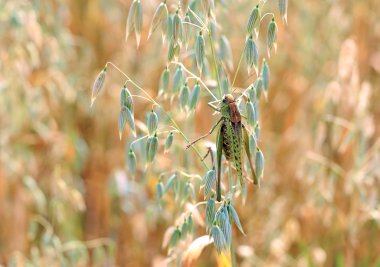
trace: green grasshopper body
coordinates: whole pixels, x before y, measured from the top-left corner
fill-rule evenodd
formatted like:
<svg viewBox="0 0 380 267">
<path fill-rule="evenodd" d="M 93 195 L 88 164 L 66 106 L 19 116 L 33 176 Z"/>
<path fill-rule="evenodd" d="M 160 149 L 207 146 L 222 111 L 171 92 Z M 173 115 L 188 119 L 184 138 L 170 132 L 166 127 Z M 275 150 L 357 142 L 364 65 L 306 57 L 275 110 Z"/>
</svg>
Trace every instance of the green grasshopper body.
<svg viewBox="0 0 380 267">
<path fill-rule="evenodd" d="M 219 124 L 219 126 L 216 144 L 217 150 L 217 183 L 216 188 L 217 196 L 217 200 L 221 202 L 221 165 L 222 153 L 224 154 L 226 159 L 234 164 L 241 187 L 245 187 L 245 182 L 242 171 L 242 153 L 243 147 L 242 143 L 244 143 L 244 149 L 246 152 L 250 165 L 255 184 L 257 184 L 256 174 L 252 164 L 251 155 L 249 148 L 249 142 L 248 133 L 244 125 L 241 120 L 241 115 L 238 109 L 234 98 L 230 93 L 224 96 L 219 107 L 215 107 L 209 102 L 209 106 L 221 113 L 221 116 L 211 129 L 208 134 L 202 136 L 191 143 L 186 147 L 189 147 L 195 143 L 211 134 Z"/>
</svg>

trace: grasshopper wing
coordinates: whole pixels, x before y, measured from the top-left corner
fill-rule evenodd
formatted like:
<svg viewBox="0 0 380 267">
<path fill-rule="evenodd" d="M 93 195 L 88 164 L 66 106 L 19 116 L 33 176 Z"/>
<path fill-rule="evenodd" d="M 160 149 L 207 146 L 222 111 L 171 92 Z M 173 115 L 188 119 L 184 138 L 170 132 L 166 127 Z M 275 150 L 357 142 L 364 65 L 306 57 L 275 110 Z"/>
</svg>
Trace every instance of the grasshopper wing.
<svg viewBox="0 0 380 267">
<path fill-rule="evenodd" d="M 254 180 L 254 184 L 258 185 L 259 183 L 256 175 L 255 170 L 253 166 L 251 156 L 251 152 L 249 146 L 249 139 L 247 130 L 244 125 L 242 126 L 243 132 L 244 148 L 248 159 L 249 161 L 250 166 L 252 173 L 253 178 Z M 253 154 L 256 151 L 252 151 Z"/>
</svg>

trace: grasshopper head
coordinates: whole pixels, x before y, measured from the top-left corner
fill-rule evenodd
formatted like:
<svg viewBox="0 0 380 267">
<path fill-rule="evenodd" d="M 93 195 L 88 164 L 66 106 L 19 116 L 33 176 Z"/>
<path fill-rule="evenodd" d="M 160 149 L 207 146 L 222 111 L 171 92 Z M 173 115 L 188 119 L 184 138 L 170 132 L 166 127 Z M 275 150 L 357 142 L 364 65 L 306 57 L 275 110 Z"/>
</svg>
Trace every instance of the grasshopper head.
<svg viewBox="0 0 380 267">
<path fill-rule="evenodd" d="M 236 123 L 241 121 L 241 117 L 238 109 L 235 103 L 235 99 L 232 94 L 227 94 L 223 97 L 220 108 L 222 116 L 223 116 L 230 119 L 231 121 Z"/>
<path fill-rule="evenodd" d="M 223 100 L 222 101 L 223 104 L 228 105 L 231 103 L 235 102 L 235 100 L 232 94 L 227 94 L 223 96 Z"/>
</svg>

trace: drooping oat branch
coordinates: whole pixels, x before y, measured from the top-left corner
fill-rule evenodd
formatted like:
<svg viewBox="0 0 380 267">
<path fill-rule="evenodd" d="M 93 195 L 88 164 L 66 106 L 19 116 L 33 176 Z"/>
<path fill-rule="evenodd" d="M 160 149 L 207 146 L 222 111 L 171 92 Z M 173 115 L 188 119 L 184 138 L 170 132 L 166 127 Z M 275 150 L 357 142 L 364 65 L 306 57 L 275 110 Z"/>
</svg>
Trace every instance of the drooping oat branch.
<svg viewBox="0 0 380 267">
<path fill-rule="evenodd" d="M 193 73 L 184 66 L 181 62 L 173 61 L 169 63 L 172 64 L 174 64 L 182 67 L 183 70 L 193 77 L 193 78 L 198 80 L 201 85 L 202 83 L 202 85 L 210 95 L 211 96 L 217 101 L 218 99 L 211 91 L 207 86 L 202 80 L 201 78 Z"/>
<path fill-rule="evenodd" d="M 148 99 L 150 99 L 152 103 L 161 108 L 165 114 L 169 119 L 175 128 L 181 135 L 184 138 L 186 142 L 190 142 L 190 141 L 183 132 L 173 118 L 170 113 L 165 110 L 162 106 L 151 97 L 149 93 L 132 80 L 130 77 L 114 64 L 112 62 L 108 61 L 105 66 L 111 65 L 113 67 L 126 77 L 129 82 L 133 85 L 139 90 L 146 95 Z M 202 156 L 196 147 L 192 146 L 192 148 L 200 159 L 202 159 Z M 205 168 L 209 170 L 210 169 L 205 162 L 202 162 Z"/>
</svg>

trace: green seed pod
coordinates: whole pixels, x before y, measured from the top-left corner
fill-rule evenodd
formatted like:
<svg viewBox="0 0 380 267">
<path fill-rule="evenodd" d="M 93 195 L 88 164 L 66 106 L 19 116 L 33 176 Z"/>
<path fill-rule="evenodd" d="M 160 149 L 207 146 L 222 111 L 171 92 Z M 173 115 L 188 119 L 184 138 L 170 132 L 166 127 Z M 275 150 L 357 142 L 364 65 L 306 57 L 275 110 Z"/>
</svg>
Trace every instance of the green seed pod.
<svg viewBox="0 0 380 267">
<path fill-rule="evenodd" d="M 151 141 L 152 143 L 153 137 L 151 136 L 147 138 L 147 140 L 145 148 L 145 158 L 147 162 L 151 162 L 149 160 L 150 147 Z"/>
<path fill-rule="evenodd" d="M 173 16 L 169 15 L 168 14 L 167 25 L 167 36 L 166 36 L 168 41 L 170 42 L 172 40 L 173 24 Z"/>
<path fill-rule="evenodd" d="M 131 174 L 135 174 L 136 172 L 137 167 L 136 167 L 137 165 L 136 156 L 132 148 L 129 149 L 129 150 L 127 162 L 128 169 Z"/>
<path fill-rule="evenodd" d="M 165 190 L 163 191 L 168 192 L 177 179 L 177 175 L 175 174 L 173 174 L 168 180 L 165 186 Z"/>
<path fill-rule="evenodd" d="M 256 100 L 256 92 L 254 84 L 252 84 L 247 91 L 247 95 L 250 100 L 252 100 L 252 102 L 255 102 Z"/>
<path fill-rule="evenodd" d="M 164 93 L 167 94 L 169 90 L 170 78 L 170 71 L 167 65 L 161 75 L 159 85 L 159 91 Z"/>
<path fill-rule="evenodd" d="M 166 139 L 164 147 L 164 153 L 165 153 L 169 150 L 172 145 L 173 141 L 173 132 L 170 132 Z"/>
<path fill-rule="evenodd" d="M 230 44 L 226 36 L 222 35 L 220 39 L 219 40 L 219 55 L 221 60 L 226 64 L 229 69 L 233 69 L 233 63 L 232 52 Z"/>
<path fill-rule="evenodd" d="M 140 0 L 137 0 L 137 7 L 135 19 L 135 33 L 137 45 L 137 47 L 139 46 L 141 34 L 143 22 L 143 13 L 142 6 Z"/>
<path fill-rule="evenodd" d="M 137 12 L 138 7 L 137 0 L 133 0 L 133 1 L 129 10 L 127 21 L 126 30 L 126 40 L 127 40 L 129 36 L 135 29 L 136 25 L 135 26 L 136 18 L 135 20 L 138 10 Z"/>
<path fill-rule="evenodd" d="M 287 14 L 288 4 L 288 0 L 278 0 L 280 14 L 281 14 L 284 24 L 287 24 Z"/>
<path fill-rule="evenodd" d="M 253 155 L 253 158 L 256 154 L 257 144 L 255 136 L 252 134 L 250 134 L 249 137 L 249 144 L 250 154 Z"/>
<path fill-rule="evenodd" d="M 191 110 L 195 110 L 197 104 L 199 99 L 200 91 L 200 86 L 198 81 L 197 81 L 193 88 L 190 98 L 190 108 Z"/>
<path fill-rule="evenodd" d="M 259 148 L 256 153 L 256 157 L 255 164 L 256 174 L 258 181 L 255 181 L 255 185 L 257 182 L 258 184 L 261 178 L 262 180 L 264 169 L 264 156 L 261 150 Z"/>
<path fill-rule="evenodd" d="M 267 37 L 268 55 L 270 58 L 270 52 L 273 46 L 275 53 L 277 49 L 277 25 L 273 17 L 270 23 L 269 22 Z"/>
<path fill-rule="evenodd" d="M 153 16 L 149 31 L 148 38 L 149 39 L 153 32 L 161 25 L 161 28 L 165 28 L 165 29 L 162 29 L 163 39 L 165 38 L 166 32 L 166 26 L 163 25 L 165 22 L 165 25 L 167 25 L 168 10 L 167 7 L 166 2 L 161 2 L 157 8 Z"/>
<path fill-rule="evenodd" d="M 248 72 L 250 72 L 250 70 L 253 66 L 257 74 L 258 58 L 258 52 L 257 47 L 253 39 L 252 35 L 250 35 L 250 36 L 247 40 L 246 44 L 245 51 L 246 62 L 248 66 Z"/>
<path fill-rule="evenodd" d="M 203 36 L 202 31 L 200 31 L 198 36 L 197 37 L 195 45 L 195 53 L 196 63 L 199 71 L 201 74 L 203 68 L 205 52 L 205 41 Z"/>
<path fill-rule="evenodd" d="M 186 218 L 185 220 L 181 227 L 181 239 L 184 240 L 185 240 L 189 231 L 187 221 L 186 223 Z"/>
<path fill-rule="evenodd" d="M 170 63 L 174 59 L 176 62 L 180 51 L 180 47 L 178 43 L 177 43 L 172 40 L 171 40 L 169 45 L 168 54 L 168 60 Z"/>
<path fill-rule="evenodd" d="M 265 57 L 263 60 L 261 74 L 263 85 L 265 95 L 267 98 L 267 95 L 269 87 L 270 72 L 269 67 L 265 59 Z"/>
<path fill-rule="evenodd" d="M 258 77 L 258 78 L 255 82 L 253 86 L 256 93 L 256 99 L 260 99 L 263 87 L 263 81 L 262 77 Z"/>
<path fill-rule="evenodd" d="M 255 29 L 256 23 L 260 21 L 261 17 L 260 12 L 259 5 L 256 5 L 256 6 L 252 11 L 249 17 L 249 19 L 247 25 L 247 34 L 252 34 L 254 29 Z"/>
<path fill-rule="evenodd" d="M 204 199 L 206 199 L 206 196 L 211 192 L 212 188 L 215 183 L 215 169 L 212 169 L 207 172 L 203 179 L 204 181 L 205 186 L 204 195 Z"/>
<path fill-rule="evenodd" d="M 212 237 L 214 241 L 214 245 L 217 250 L 218 254 L 220 255 L 223 249 L 224 250 L 226 247 L 226 241 L 223 233 L 219 226 L 215 225 L 211 226 L 210 235 Z"/>
<path fill-rule="evenodd" d="M 128 108 L 132 113 L 134 109 L 132 94 L 131 96 L 131 94 L 127 88 L 126 85 L 124 85 L 121 91 L 120 98 L 120 103 L 121 109 L 124 106 Z"/>
<path fill-rule="evenodd" d="M 175 94 L 179 91 L 181 86 L 183 85 L 185 77 L 184 79 L 184 76 L 183 71 L 181 66 L 178 66 L 174 74 L 173 80 L 173 84 L 172 93 Z"/>
<path fill-rule="evenodd" d="M 134 118 L 133 114 L 130 109 L 126 108 L 125 107 L 126 121 L 131 129 L 132 131 L 133 136 L 136 137 L 135 125 Z"/>
<path fill-rule="evenodd" d="M 179 229 L 178 230 L 178 226 L 174 231 L 169 242 L 169 249 L 170 249 L 176 246 L 181 237 L 181 233 Z"/>
<path fill-rule="evenodd" d="M 176 43 L 181 43 L 183 38 L 183 26 L 182 21 L 179 15 L 179 10 L 177 10 L 173 18 L 172 35 L 172 40 Z"/>
<path fill-rule="evenodd" d="M 233 206 L 229 204 L 227 208 L 228 209 L 228 213 L 231 219 L 239 230 L 240 230 L 241 233 L 245 235 L 244 231 L 240 222 L 239 216 L 238 215 L 236 211 Z"/>
<path fill-rule="evenodd" d="M 196 200 L 196 196 L 194 187 L 192 183 L 188 182 L 187 182 L 185 186 L 184 191 L 185 198 L 189 197 L 189 195 L 194 202 Z"/>
<path fill-rule="evenodd" d="M 119 114 L 118 125 L 119 135 L 120 141 L 122 138 L 122 133 L 125 127 L 127 118 L 126 112 L 127 108 L 123 106 Z"/>
<path fill-rule="evenodd" d="M 256 116 L 254 106 L 252 102 L 251 102 L 249 98 L 248 101 L 246 105 L 247 121 L 250 126 L 254 127 L 256 123 Z"/>
<path fill-rule="evenodd" d="M 226 245 L 229 247 L 231 245 L 232 237 L 232 229 L 228 214 L 226 206 L 225 208 L 224 206 L 221 213 L 224 214 L 223 217 L 223 222 L 220 226 L 220 227 L 222 231 L 226 241 Z"/>
<path fill-rule="evenodd" d="M 191 20 L 188 12 L 187 12 L 184 18 L 183 22 L 183 31 L 184 29 L 183 35 L 185 46 L 186 50 L 187 50 L 189 39 L 190 41 L 191 31 Z"/>
<path fill-rule="evenodd" d="M 189 104 L 190 92 L 189 88 L 186 82 L 183 87 L 181 89 L 179 97 L 180 108 L 183 109 L 187 108 Z"/>
<path fill-rule="evenodd" d="M 206 205 L 206 219 L 205 217 L 206 223 L 206 227 L 209 228 L 211 227 L 214 221 L 215 216 L 215 212 L 216 208 L 215 203 L 214 196 L 211 196 L 211 197 L 208 201 Z"/>
<path fill-rule="evenodd" d="M 188 223 L 188 230 L 190 234 L 193 232 L 193 225 L 194 225 L 191 213 L 188 218 L 187 225 Z"/>
<path fill-rule="evenodd" d="M 255 129 L 255 134 L 256 140 L 259 140 L 260 136 L 260 127 L 258 123 L 257 122 Z"/>
<path fill-rule="evenodd" d="M 91 107 L 92 106 L 102 88 L 103 88 L 106 76 L 107 68 L 107 66 L 106 65 L 98 75 L 94 82 L 92 89 L 91 103 Z"/>
<path fill-rule="evenodd" d="M 157 153 L 158 149 L 158 139 L 157 134 L 155 134 L 151 141 L 149 145 L 148 162 L 153 162 L 154 159 Z"/>
<path fill-rule="evenodd" d="M 152 110 L 149 114 L 147 119 L 147 123 L 148 131 L 149 135 L 153 135 L 156 131 L 158 126 L 158 117 L 156 113 Z"/>
<path fill-rule="evenodd" d="M 156 194 L 157 200 L 160 200 L 162 198 L 164 189 L 163 184 L 161 181 L 159 181 L 156 186 Z"/>
</svg>

